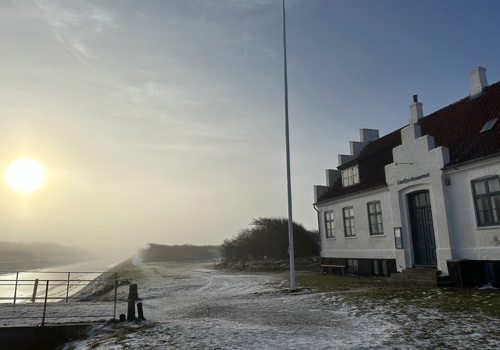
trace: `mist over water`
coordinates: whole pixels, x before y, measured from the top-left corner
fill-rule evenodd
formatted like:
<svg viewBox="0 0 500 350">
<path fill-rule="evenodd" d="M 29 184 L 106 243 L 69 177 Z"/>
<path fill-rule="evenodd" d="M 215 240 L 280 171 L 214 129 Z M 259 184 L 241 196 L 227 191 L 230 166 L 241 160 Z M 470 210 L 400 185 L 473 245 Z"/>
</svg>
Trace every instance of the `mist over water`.
<svg viewBox="0 0 500 350">
<path fill-rule="evenodd" d="M 94 266 L 100 270 L 106 268 L 106 265 L 134 256 L 136 252 L 117 251 L 113 250 L 89 251 L 78 248 L 51 243 L 43 243 L 39 242 L 33 243 L 20 243 L 0 241 L 0 271 L 21 271 L 47 269 L 54 267 L 60 268 L 66 266 L 75 268 L 81 271 L 82 266 Z"/>
<path fill-rule="evenodd" d="M 120 262 L 111 258 L 107 259 L 100 259 L 76 263 L 65 264 L 58 266 L 52 266 L 48 268 L 36 269 L 29 269 L 32 271 L 19 271 L 15 273 L 3 273 L 0 270 L 0 303 L 12 303 L 14 294 L 16 297 L 16 304 L 30 302 L 33 295 L 35 280 L 41 281 L 38 288 L 37 301 L 43 300 L 43 294 L 45 290 L 47 280 L 49 281 L 50 295 L 50 301 L 60 301 L 68 295 L 70 297 L 80 291 L 87 285 L 87 281 L 93 280 Z M 19 281 L 16 289 L 16 281 Z M 69 279 L 70 284 L 66 283 Z M 80 282 L 73 282 L 76 280 Z M 63 298 L 57 299 L 57 297 Z"/>
</svg>

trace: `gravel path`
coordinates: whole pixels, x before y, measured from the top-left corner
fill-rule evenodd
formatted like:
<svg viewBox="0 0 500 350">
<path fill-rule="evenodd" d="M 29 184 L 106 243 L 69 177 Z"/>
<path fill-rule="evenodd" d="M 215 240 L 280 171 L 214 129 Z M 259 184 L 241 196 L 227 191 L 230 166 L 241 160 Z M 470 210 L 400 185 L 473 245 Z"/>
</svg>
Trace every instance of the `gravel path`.
<svg viewBox="0 0 500 350">
<path fill-rule="evenodd" d="M 370 319 L 362 317 L 352 317 L 346 305 L 327 294 L 306 292 L 286 293 L 286 285 L 276 280 L 273 274 L 236 274 L 211 269 L 211 265 L 190 264 L 152 263 L 137 265 L 142 277 L 137 282 L 147 321 L 119 324 L 97 329 L 87 340 L 68 344 L 65 349 L 297 349 L 357 349 L 382 348 L 394 325 L 381 319 Z M 120 305 L 119 312 L 125 313 L 125 305 Z"/>
</svg>

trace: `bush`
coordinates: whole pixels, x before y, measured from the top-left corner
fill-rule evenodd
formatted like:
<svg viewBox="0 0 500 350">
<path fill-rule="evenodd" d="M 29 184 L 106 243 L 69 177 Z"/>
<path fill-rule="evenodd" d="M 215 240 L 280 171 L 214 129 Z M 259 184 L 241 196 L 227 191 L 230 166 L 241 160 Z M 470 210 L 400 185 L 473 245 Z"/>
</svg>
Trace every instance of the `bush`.
<svg viewBox="0 0 500 350">
<path fill-rule="evenodd" d="M 248 259 L 257 259 L 265 257 L 272 258 L 286 258 L 288 255 L 289 237 L 288 228 L 288 220 L 285 218 L 259 218 L 253 220 L 249 227 L 241 230 L 236 236 L 230 239 L 226 239 L 221 246 L 221 253 L 227 261 L 235 260 L 245 263 Z M 319 244 L 317 231 L 308 231 L 301 224 L 293 223 L 294 255 L 296 257 L 314 256 L 319 254 Z"/>
</svg>

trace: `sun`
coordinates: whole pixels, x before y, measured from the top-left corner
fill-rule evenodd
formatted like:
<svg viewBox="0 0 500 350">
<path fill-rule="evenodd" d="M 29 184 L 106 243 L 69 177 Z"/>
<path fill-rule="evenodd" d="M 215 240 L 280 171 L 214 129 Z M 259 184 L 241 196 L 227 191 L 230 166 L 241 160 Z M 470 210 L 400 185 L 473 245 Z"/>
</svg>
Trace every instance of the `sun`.
<svg viewBox="0 0 500 350">
<path fill-rule="evenodd" d="M 15 160 L 9 165 L 5 173 L 6 182 L 15 190 L 23 192 L 30 192 L 36 190 L 42 186 L 45 180 L 46 176 L 44 168 L 36 160 L 25 158 Z"/>
</svg>

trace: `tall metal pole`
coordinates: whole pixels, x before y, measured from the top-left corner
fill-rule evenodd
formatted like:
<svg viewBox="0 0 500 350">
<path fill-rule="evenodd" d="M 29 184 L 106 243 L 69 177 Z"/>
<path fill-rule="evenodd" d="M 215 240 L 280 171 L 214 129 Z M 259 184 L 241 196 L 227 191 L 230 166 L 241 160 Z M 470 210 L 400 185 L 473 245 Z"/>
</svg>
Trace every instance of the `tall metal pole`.
<svg viewBox="0 0 500 350">
<path fill-rule="evenodd" d="M 286 154 L 287 176 L 288 204 L 288 222 L 289 244 L 290 273 L 290 287 L 291 291 L 295 291 L 295 277 L 294 254 L 293 231 L 292 205 L 290 165 L 290 157 L 289 134 L 288 102 L 288 90 L 287 73 L 286 36 L 285 13 L 285 0 L 282 0 L 283 16 L 283 37 L 284 59 L 284 80 L 285 102 L 285 122 L 286 144 Z"/>
</svg>

